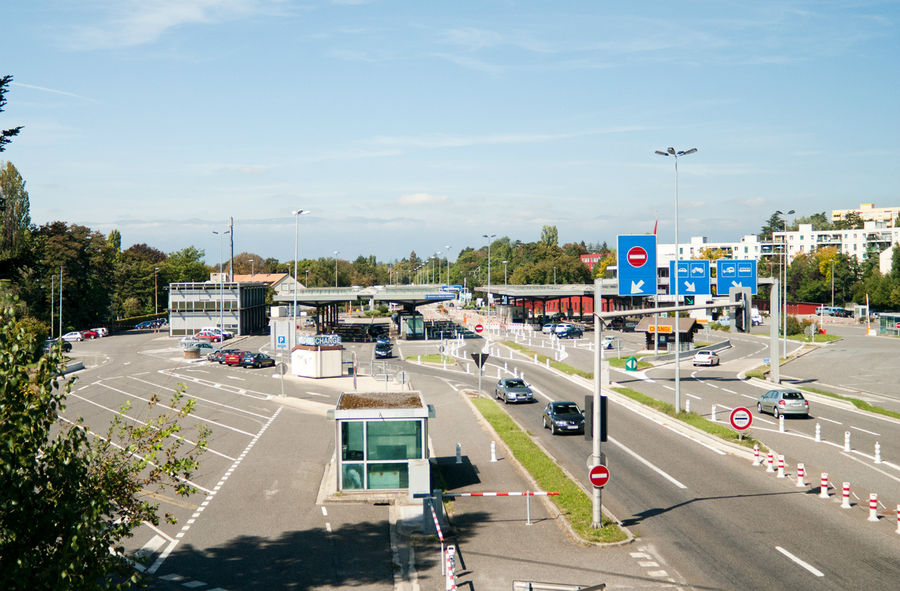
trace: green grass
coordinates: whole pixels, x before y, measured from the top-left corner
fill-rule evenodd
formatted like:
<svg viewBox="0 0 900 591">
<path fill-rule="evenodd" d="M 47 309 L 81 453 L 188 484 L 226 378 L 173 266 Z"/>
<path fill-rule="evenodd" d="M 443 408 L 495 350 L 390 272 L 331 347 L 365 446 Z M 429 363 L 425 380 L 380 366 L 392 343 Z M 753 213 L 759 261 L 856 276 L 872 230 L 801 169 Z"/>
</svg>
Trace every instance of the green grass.
<svg viewBox="0 0 900 591">
<path fill-rule="evenodd" d="M 545 454 L 534 442 L 529 434 L 521 430 L 495 401 L 485 398 L 477 398 L 472 401 L 476 407 L 510 449 L 514 456 L 532 476 L 542 490 L 561 493 L 559 495 L 548 497 L 569 521 L 574 531 L 585 540 L 604 543 L 618 542 L 627 539 L 627 535 L 613 522 L 604 517 L 600 529 L 591 528 L 593 508 L 591 498 L 573 481 L 567 477 L 554 460 Z"/>
<path fill-rule="evenodd" d="M 593 379 L 593 372 L 579 369 L 564 363 L 555 360 L 530 349 L 520 344 L 509 341 L 504 341 L 503 344 L 510 348 L 517 350 L 533 358 L 536 354 L 539 362 L 545 364 L 549 360 L 550 366 L 564 373 L 571 375 L 577 375 L 589 379 Z M 629 357 L 604 357 L 609 363 L 611 367 L 624 368 L 626 361 Z M 637 365 L 638 370 L 653 367 L 651 363 L 639 359 Z"/>
<path fill-rule="evenodd" d="M 895 418 L 900 418 L 900 412 L 893 411 L 876 406 L 862 400 L 855 398 L 840 395 L 830 392 L 814 388 L 806 387 L 801 389 L 815 393 L 852 403 L 858 409 Z"/>
<path fill-rule="evenodd" d="M 608 361 L 611 367 L 615 367 L 621 369 L 625 367 L 626 362 L 629 357 L 605 357 L 604 359 Z M 643 360 L 644 359 L 638 359 L 637 364 L 637 369 L 640 370 L 652 367 L 652 364 Z"/>
<path fill-rule="evenodd" d="M 701 430 L 716 436 L 724 440 L 734 442 L 745 447 L 751 448 L 755 445 L 759 445 L 761 451 L 766 451 L 765 445 L 749 436 L 747 431 L 743 435 L 723 424 L 715 423 L 693 412 L 676 412 L 674 405 L 655 399 L 633 389 L 621 387 L 614 388 L 614 390 L 634 400 Z"/>
<path fill-rule="evenodd" d="M 827 342 L 832 342 L 840 339 L 842 337 L 830 334 L 815 334 L 812 342 L 822 343 Z M 810 342 L 809 338 L 804 334 L 796 334 L 794 335 L 788 335 L 788 340 L 799 342 Z"/>
<path fill-rule="evenodd" d="M 455 365 L 456 363 L 455 359 L 449 356 L 438 354 L 428 354 L 424 355 L 408 356 L 404 358 L 409 361 L 416 361 L 420 358 L 423 363 L 429 363 L 442 364 L 445 360 L 448 365 Z"/>
</svg>

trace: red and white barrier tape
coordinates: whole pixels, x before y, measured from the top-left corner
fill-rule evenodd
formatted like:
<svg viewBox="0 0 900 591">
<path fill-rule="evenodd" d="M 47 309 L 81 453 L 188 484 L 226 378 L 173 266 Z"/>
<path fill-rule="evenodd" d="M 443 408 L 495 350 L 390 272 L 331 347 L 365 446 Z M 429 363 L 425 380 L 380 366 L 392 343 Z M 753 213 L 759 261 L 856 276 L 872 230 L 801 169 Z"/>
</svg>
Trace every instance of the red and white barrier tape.
<svg viewBox="0 0 900 591">
<path fill-rule="evenodd" d="M 433 519 L 439 539 L 443 543 L 444 539 L 442 532 L 435 510 L 433 506 L 430 507 Z"/>
</svg>

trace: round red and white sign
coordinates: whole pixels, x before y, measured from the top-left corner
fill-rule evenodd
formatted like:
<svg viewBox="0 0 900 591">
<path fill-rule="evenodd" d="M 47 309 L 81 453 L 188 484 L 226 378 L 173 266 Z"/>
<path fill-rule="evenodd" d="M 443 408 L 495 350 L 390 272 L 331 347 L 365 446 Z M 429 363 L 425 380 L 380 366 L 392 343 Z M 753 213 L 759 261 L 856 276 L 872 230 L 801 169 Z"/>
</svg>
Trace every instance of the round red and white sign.
<svg viewBox="0 0 900 591">
<path fill-rule="evenodd" d="M 475 325 L 474 329 L 476 333 L 481 333 L 483 330 L 484 326 L 480 324 L 476 324 L 478 325 Z"/>
<path fill-rule="evenodd" d="M 737 407 L 730 413 L 730 424 L 737 430 L 741 431 L 750 427 L 752 423 L 752 415 L 749 409 L 742 407 Z"/>
<path fill-rule="evenodd" d="M 628 264 L 638 269 L 648 262 L 648 257 L 647 252 L 642 246 L 634 246 L 628 250 L 626 256 Z"/>
<path fill-rule="evenodd" d="M 592 484 L 596 487 L 602 487 L 607 484 L 610 476 L 610 472 L 606 466 L 601 464 L 602 465 L 597 465 L 591 468 L 589 474 L 589 478 Z"/>
</svg>

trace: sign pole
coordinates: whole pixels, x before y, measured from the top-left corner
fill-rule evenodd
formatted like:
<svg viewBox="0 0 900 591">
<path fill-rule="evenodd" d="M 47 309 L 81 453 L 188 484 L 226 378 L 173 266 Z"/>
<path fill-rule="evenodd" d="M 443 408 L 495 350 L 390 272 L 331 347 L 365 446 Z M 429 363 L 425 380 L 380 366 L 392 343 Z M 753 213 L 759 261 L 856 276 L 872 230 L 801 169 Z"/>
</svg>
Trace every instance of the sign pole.
<svg viewBox="0 0 900 591">
<path fill-rule="evenodd" d="M 601 456 L 601 401 L 602 389 L 601 385 L 603 361 L 603 350 L 601 346 L 602 323 L 600 316 L 602 306 L 601 287 L 601 280 L 597 277 L 594 282 L 594 303 L 593 307 L 595 340 L 594 345 L 594 368 L 592 412 L 592 466 L 602 465 Z M 602 488 L 593 486 L 592 495 L 592 529 L 598 529 L 602 527 Z"/>
</svg>

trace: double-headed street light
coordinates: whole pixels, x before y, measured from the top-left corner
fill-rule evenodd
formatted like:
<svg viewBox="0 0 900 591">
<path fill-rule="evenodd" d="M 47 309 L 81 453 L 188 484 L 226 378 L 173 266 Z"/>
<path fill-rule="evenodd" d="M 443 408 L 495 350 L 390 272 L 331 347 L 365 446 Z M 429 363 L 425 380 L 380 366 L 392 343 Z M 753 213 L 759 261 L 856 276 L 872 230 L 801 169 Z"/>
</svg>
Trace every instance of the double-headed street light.
<svg viewBox="0 0 900 591">
<path fill-rule="evenodd" d="M 302 215 L 307 215 L 311 213 L 309 210 L 298 209 L 291 212 L 295 217 L 295 246 L 294 269 L 294 278 L 295 282 L 293 288 L 293 326 L 291 338 L 291 347 L 296 346 L 297 318 L 297 305 L 298 277 L 298 269 L 297 269 L 299 254 L 299 217 Z M 308 268 L 307 270 L 307 288 L 308 286 Z"/>
<path fill-rule="evenodd" d="M 211 232 L 219 237 L 219 280 L 220 302 L 219 307 L 220 311 L 219 318 L 219 328 L 224 329 L 223 314 L 224 316 L 224 279 L 222 275 L 222 239 L 226 235 L 231 234 L 230 230 L 223 231 L 225 232 L 213 231 Z"/>
<path fill-rule="evenodd" d="M 154 305 L 155 315 L 158 315 L 158 288 L 157 275 L 160 267 L 154 267 Z"/>
<path fill-rule="evenodd" d="M 508 285 L 507 270 L 507 266 L 508 260 L 503 260 L 502 262 L 504 266 L 504 285 Z"/>
<path fill-rule="evenodd" d="M 781 305 L 782 309 L 781 313 L 782 319 L 783 345 L 783 356 L 787 357 L 786 332 L 787 302 L 787 262 L 788 252 L 787 229 L 787 221 L 786 216 L 783 220 L 784 233 L 783 240 L 782 265 L 782 269 L 780 269 L 781 289 L 782 290 Z M 777 209 L 775 213 L 779 215 L 792 215 L 796 211 L 792 209 L 784 213 Z"/>
<path fill-rule="evenodd" d="M 674 293 L 676 307 L 680 302 L 679 283 L 678 279 L 679 253 L 678 196 L 678 158 L 687 155 L 698 152 L 696 148 L 677 152 L 673 147 L 669 147 L 664 151 L 654 151 L 657 155 L 674 157 L 675 168 L 675 206 L 674 227 L 675 249 L 675 277 L 670 279 L 670 284 L 674 278 L 675 289 Z M 680 371 L 680 325 L 679 312 L 675 312 L 675 325 L 674 329 L 675 337 L 675 400 L 676 412 L 681 412 Z"/>
<path fill-rule="evenodd" d="M 337 255 L 341 252 L 338 250 L 334 250 L 333 254 L 335 258 L 335 286 L 337 289 L 338 285 L 338 266 Z"/>
<path fill-rule="evenodd" d="M 482 236 L 488 239 L 488 264 L 487 287 L 487 296 L 488 316 L 490 316 L 491 310 L 491 253 L 491 242 L 494 237 L 496 237 L 496 234 L 483 234 Z"/>
</svg>

